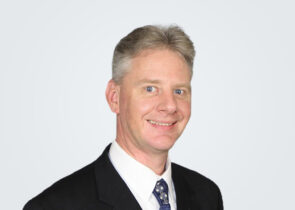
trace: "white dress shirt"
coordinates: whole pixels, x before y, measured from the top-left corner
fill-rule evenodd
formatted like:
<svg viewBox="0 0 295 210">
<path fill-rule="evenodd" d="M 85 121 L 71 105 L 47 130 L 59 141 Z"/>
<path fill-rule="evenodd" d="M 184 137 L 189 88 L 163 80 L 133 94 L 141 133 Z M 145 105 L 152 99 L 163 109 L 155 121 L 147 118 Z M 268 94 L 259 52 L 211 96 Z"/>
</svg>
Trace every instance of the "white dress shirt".
<svg viewBox="0 0 295 210">
<path fill-rule="evenodd" d="M 114 167 L 127 185 L 139 204 L 143 210 L 159 210 L 160 205 L 159 204 L 153 193 L 152 193 L 157 181 L 163 178 L 166 182 L 168 186 L 169 190 L 168 194 L 169 198 L 169 202 L 172 210 L 176 210 L 176 197 L 173 183 L 171 173 L 171 163 L 169 159 L 167 159 L 165 172 L 160 176 L 155 173 L 149 168 L 139 162 L 133 158 L 121 148 L 119 144 L 115 140 L 111 146 L 109 153 L 109 157 Z"/>
</svg>

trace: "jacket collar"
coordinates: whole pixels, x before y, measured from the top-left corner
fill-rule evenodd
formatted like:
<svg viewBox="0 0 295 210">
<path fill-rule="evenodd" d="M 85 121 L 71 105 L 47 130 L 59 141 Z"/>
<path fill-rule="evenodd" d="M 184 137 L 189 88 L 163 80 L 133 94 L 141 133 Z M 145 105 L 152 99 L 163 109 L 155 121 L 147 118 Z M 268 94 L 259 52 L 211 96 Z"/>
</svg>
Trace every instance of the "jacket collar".
<svg viewBox="0 0 295 210">
<path fill-rule="evenodd" d="M 190 185 L 186 182 L 184 178 L 178 170 L 176 169 L 175 164 L 172 163 L 172 177 L 175 189 L 177 205 L 177 209 L 182 210 L 188 210 L 192 209 L 191 196 L 193 195 L 193 191 L 191 189 Z"/>
<path fill-rule="evenodd" d="M 113 207 L 113 209 L 128 210 L 132 209 L 136 210 L 141 208 L 140 206 L 131 192 L 128 187 L 117 172 L 110 161 L 108 155 L 111 143 L 106 148 L 103 153 L 98 159 L 95 164 L 95 175 L 98 195 L 98 199 L 102 202 L 108 205 Z"/>
<path fill-rule="evenodd" d="M 109 144 L 106 148 L 102 154 L 95 163 L 95 176 L 99 201 L 99 205 L 103 205 L 105 210 L 107 210 L 107 205 L 110 209 L 131 210 L 140 210 L 141 208 L 133 195 L 126 184 L 122 179 L 116 170 L 113 166 L 108 156 L 109 151 L 111 144 Z M 177 209 L 182 210 L 189 210 L 196 209 L 191 201 L 191 196 L 194 194 L 190 186 L 185 180 L 181 173 L 172 162 L 172 177 L 175 189 L 177 204 Z"/>
</svg>

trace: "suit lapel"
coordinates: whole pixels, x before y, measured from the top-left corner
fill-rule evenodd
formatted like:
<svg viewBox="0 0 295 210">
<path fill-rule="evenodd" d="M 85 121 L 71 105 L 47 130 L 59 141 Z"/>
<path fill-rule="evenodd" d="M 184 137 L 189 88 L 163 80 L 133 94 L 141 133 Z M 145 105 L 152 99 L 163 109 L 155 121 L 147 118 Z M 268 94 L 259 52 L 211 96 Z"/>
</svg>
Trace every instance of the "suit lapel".
<svg viewBox="0 0 295 210">
<path fill-rule="evenodd" d="M 89 210 L 95 209 L 114 210 L 141 210 L 140 206 L 126 184 L 122 179 L 116 170 L 113 166 L 108 156 L 110 145 L 108 145 L 101 156 L 96 160 L 95 165 L 95 176 L 99 201 L 96 206 L 92 206 Z M 194 194 L 188 182 L 187 183 L 182 174 L 172 163 L 172 177 L 175 189 L 177 204 L 177 210 L 197 210 L 200 208 L 194 204 L 197 204 L 192 201 L 192 195 Z"/>
<path fill-rule="evenodd" d="M 113 166 L 108 156 L 110 146 L 109 144 L 103 153 L 98 159 L 95 163 L 95 175 L 99 200 L 103 203 L 110 206 L 113 209 L 128 210 L 132 209 L 133 210 L 140 210 L 141 208 L 133 195 L 126 184 L 122 179 L 118 173 Z"/>
<path fill-rule="evenodd" d="M 191 196 L 193 193 L 189 185 L 181 175 L 175 168 L 173 164 L 172 165 L 172 177 L 175 189 L 176 196 L 177 208 L 179 210 L 195 210 L 199 209 L 194 206 L 193 205 L 191 201 Z"/>
</svg>

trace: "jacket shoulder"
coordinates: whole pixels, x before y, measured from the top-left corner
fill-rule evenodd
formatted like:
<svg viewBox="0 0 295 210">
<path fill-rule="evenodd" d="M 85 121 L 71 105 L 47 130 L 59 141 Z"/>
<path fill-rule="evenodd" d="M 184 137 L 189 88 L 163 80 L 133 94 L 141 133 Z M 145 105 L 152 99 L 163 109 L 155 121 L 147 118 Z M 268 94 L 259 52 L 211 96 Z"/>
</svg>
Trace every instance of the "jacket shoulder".
<svg viewBox="0 0 295 210">
<path fill-rule="evenodd" d="M 91 163 L 83 168 L 67 176 L 56 182 L 38 195 L 29 201 L 27 203 L 24 207 L 24 210 L 36 210 L 59 209 L 79 209 L 79 206 L 85 206 L 85 203 L 89 203 L 93 202 L 96 198 L 96 187 L 94 167 L 94 163 Z"/>
</svg>

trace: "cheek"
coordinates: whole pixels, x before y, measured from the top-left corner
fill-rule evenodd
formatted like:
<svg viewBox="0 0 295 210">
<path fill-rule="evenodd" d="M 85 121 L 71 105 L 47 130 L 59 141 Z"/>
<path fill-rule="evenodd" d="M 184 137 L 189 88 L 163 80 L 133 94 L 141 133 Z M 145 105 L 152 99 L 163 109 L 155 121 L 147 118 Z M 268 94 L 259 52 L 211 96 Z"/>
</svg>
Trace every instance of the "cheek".
<svg viewBox="0 0 295 210">
<path fill-rule="evenodd" d="M 151 99 L 142 99 L 137 101 L 139 109 L 142 114 L 147 114 L 149 113 L 154 109 L 155 105 L 155 100 Z"/>
<path fill-rule="evenodd" d="M 155 106 L 155 104 L 154 100 L 148 99 L 140 99 L 136 98 L 138 99 L 132 100 L 132 103 L 130 103 L 128 109 L 131 114 L 132 112 L 132 116 L 133 120 L 135 118 L 139 120 L 144 118 L 147 115 L 152 112 Z"/>
<path fill-rule="evenodd" d="M 182 114 L 184 117 L 184 118 L 188 118 L 189 120 L 191 113 L 191 103 L 188 101 L 183 101 L 179 103 L 179 109 Z"/>
</svg>

